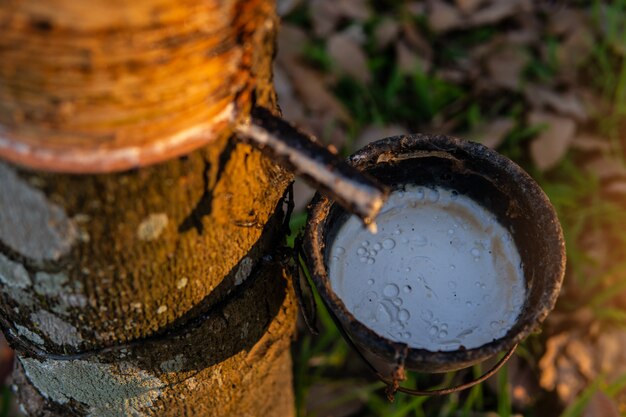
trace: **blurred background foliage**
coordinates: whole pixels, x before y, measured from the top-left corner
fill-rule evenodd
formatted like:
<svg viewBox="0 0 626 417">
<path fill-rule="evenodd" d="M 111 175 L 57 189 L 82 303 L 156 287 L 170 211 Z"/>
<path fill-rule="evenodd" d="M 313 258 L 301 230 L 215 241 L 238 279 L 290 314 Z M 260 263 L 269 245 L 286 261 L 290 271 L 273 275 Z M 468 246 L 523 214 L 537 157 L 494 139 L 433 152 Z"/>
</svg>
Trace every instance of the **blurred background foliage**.
<svg viewBox="0 0 626 417">
<path fill-rule="evenodd" d="M 609 417 L 626 415 L 626 119 L 626 0 L 605 1 L 525 0 L 279 0 L 282 18 L 275 69 L 275 83 L 284 117 L 301 126 L 346 155 L 376 139 L 413 132 L 448 134 L 480 142 L 515 160 L 540 183 L 557 209 L 566 236 L 568 263 L 565 284 L 555 312 L 548 319 L 541 334 L 530 336 L 504 370 L 487 382 L 470 390 L 440 398 L 411 397 L 399 393 L 393 403 L 387 402 L 382 388 L 341 338 L 324 308 L 319 307 L 320 336 L 311 336 L 302 325 L 293 351 L 299 416 L 324 417 L 375 416 L 562 416 Z M 435 387 L 469 379 L 482 371 L 480 366 L 454 375 L 410 375 L 406 386 Z M 291 222 L 296 234 L 305 222 L 304 208 L 313 192 L 298 181 L 295 193 L 299 212 Z"/>
</svg>

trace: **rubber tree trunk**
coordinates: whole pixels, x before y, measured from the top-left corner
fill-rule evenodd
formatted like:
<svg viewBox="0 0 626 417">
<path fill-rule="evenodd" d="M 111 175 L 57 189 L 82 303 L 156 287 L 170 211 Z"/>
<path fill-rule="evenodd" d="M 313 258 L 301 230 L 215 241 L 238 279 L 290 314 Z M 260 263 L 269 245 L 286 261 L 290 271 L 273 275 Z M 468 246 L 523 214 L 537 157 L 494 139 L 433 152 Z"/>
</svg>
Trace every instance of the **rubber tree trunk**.
<svg viewBox="0 0 626 417">
<path fill-rule="evenodd" d="M 2 327 L 17 353 L 14 387 L 23 410 L 31 416 L 286 416 L 294 414 L 289 346 L 294 331 L 295 311 L 286 264 L 279 248 L 284 237 L 283 197 L 291 177 L 258 152 L 232 139 L 230 126 L 246 115 L 253 99 L 272 108 L 275 104 L 270 73 L 276 23 L 271 1 L 139 1 L 135 2 L 36 0 L 0 5 L 0 155 L 6 160 L 0 163 L 0 310 Z M 129 170 L 133 166 L 154 162 L 158 164 Z M 209 145 L 180 157 L 202 143 Z"/>
</svg>

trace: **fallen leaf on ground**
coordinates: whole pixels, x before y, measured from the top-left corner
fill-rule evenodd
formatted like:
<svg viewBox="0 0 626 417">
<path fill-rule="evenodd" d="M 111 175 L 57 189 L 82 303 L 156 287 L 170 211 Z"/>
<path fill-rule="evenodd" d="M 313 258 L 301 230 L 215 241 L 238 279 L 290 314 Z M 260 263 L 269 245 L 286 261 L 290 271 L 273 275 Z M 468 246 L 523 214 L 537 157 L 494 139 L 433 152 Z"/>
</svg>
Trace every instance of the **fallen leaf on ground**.
<svg viewBox="0 0 626 417">
<path fill-rule="evenodd" d="M 547 87 L 530 84 L 524 90 L 524 95 L 534 109 L 541 109 L 545 107 L 549 108 L 562 115 L 570 116 L 579 121 L 585 121 L 588 117 L 585 107 L 581 99 L 573 91 L 557 92 Z"/>
<path fill-rule="evenodd" d="M 367 20 L 370 17 L 371 13 L 367 0 L 316 0 L 310 2 L 309 10 L 314 32 L 318 37 L 326 37 L 331 34 L 341 19 L 346 18 L 362 22 Z"/>
<path fill-rule="evenodd" d="M 495 86 L 507 88 L 513 90 L 517 90 L 520 80 L 520 76 L 523 70 L 529 61 L 529 56 L 525 51 L 516 46 L 510 45 L 503 45 L 488 57 L 486 63 L 489 79 Z"/>
<path fill-rule="evenodd" d="M 598 179 L 603 180 L 614 178 L 622 177 L 626 178 L 626 167 L 618 160 L 612 157 L 601 155 L 591 160 L 584 165 L 585 170 L 589 173 L 595 175 Z"/>
<path fill-rule="evenodd" d="M 353 40 L 361 46 L 367 43 L 368 38 L 366 34 L 362 25 L 354 24 L 341 31 L 341 34 Z"/>
<path fill-rule="evenodd" d="M 572 32 L 557 46 L 556 53 L 556 59 L 559 69 L 559 76 L 575 80 L 578 67 L 587 59 L 594 47 L 594 38 L 590 30 L 584 27 L 582 27 L 577 30 Z"/>
<path fill-rule="evenodd" d="M 452 83 L 461 83 L 467 80 L 470 75 L 466 72 L 462 70 L 455 68 L 444 68 L 437 70 L 436 75 L 441 80 Z"/>
<path fill-rule="evenodd" d="M 611 145 L 608 138 L 604 137 L 597 136 L 592 134 L 587 134 L 583 133 L 576 136 L 573 140 L 571 146 L 576 149 L 583 151 L 592 152 L 596 151 L 601 152 L 609 152 L 611 149 Z"/>
<path fill-rule="evenodd" d="M 576 125 L 572 119 L 556 116 L 551 114 L 538 112 L 534 112 L 530 114 L 528 121 L 531 126 L 542 125 L 547 125 L 547 128 L 540 133 L 530 144 L 530 154 L 535 164 L 539 170 L 544 171 L 556 166 L 566 153 L 574 137 L 576 130 Z"/>
<path fill-rule="evenodd" d="M 500 0 L 492 1 L 490 5 L 481 9 L 474 13 L 469 18 L 469 23 L 473 26 L 480 26 L 493 24 L 518 13 L 530 11 L 532 7 L 530 0 L 508 0 L 504 1 Z"/>
<path fill-rule="evenodd" d="M 564 404 L 568 404 L 572 402 L 581 391 L 586 387 L 589 382 L 580 373 L 575 362 L 580 360 L 570 357 L 566 351 L 568 344 L 585 336 L 578 333 L 565 332 L 549 338 L 546 343 L 546 350 L 539 363 L 539 367 L 541 372 L 540 381 L 540 386 L 549 391 L 556 390 L 559 397 Z"/>
<path fill-rule="evenodd" d="M 456 7 L 464 14 L 466 15 L 470 14 L 480 7 L 487 0 L 455 0 Z"/>
<path fill-rule="evenodd" d="M 421 1 L 412 1 L 407 3 L 404 7 L 407 13 L 408 12 L 410 15 L 415 16 L 421 16 L 425 15 L 426 11 L 426 5 L 423 1 L 419 0 Z"/>
<path fill-rule="evenodd" d="M 568 404 L 575 399 L 586 386 L 601 375 L 608 384 L 626 375 L 626 352 L 623 348 L 626 343 L 626 330 L 622 328 L 605 328 L 594 336 L 585 330 L 585 326 L 578 325 L 577 327 L 550 337 L 546 343 L 546 350 L 539 363 L 541 373 L 540 384 L 543 388 L 549 391 L 556 389 L 557 393 L 564 404 Z M 622 401 L 625 393 L 618 393 L 618 400 Z M 570 348 L 573 344 L 576 348 Z"/>
<path fill-rule="evenodd" d="M 437 33 L 441 33 L 460 28 L 463 26 L 463 18 L 457 9 L 442 0 L 430 0 L 427 2 L 428 12 L 428 24 L 433 31 Z"/>
<path fill-rule="evenodd" d="M 415 25 L 407 22 L 402 23 L 402 34 L 405 40 L 410 47 L 416 51 L 419 55 L 423 57 L 429 61 L 431 61 L 433 57 L 433 52 L 431 44 L 429 42 L 416 27 Z"/>
<path fill-rule="evenodd" d="M 396 44 L 396 64 L 401 73 L 406 74 L 414 74 L 418 67 L 422 72 L 426 73 L 430 71 L 431 63 L 421 57 L 414 51 L 403 41 L 398 41 Z"/>
<path fill-rule="evenodd" d="M 329 92 L 321 74 L 304 66 L 297 63 L 292 63 L 286 70 L 292 79 L 294 89 L 309 110 L 315 112 L 324 114 L 328 113 L 331 114 L 339 120 L 349 122 L 350 117 L 347 111 L 334 95 Z"/>
<path fill-rule="evenodd" d="M 513 119 L 502 117 L 486 123 L 479 126 L 467 134 L 467 138 L 471 140 L 475 140 L 490 148 L 495 149 L 501 144 L 507 135 L 515 125 L 515 123 Z"/>
<path fill-rule="evenodd" d="M 346 18 L 353 19 L 357 21 L 363 22 L 369 19 L 371 15 L 370 4 L 369 0 L 333 0 L 337 2 L 340 10 L 341 16 Z"/>
<path fill-rule="evenodd" d="M 624 181 L 619 181 L 617 182 L 613 182 L 608 185 L 604 188 L 607 193 L 622 196 L 626 196 L 626 182 Z"/>
<path fill-rule="evenodd" d="M 386 47 L 397 38 L 400 31 L 400 26 L 397 19 L 395 19 L 388 17 L 384 17 L 381 21 L 376 27 L 374 31 L 374 37 L 377 47 L 381 49 Z"/>
<path fill-rule="evenodd" d="M 332 33 L 341 17 L 341 8 L 337 1 L 338 0 L 317 0 L 309 3 L 310 5 L 309 10 L 313 28 L 315 34 L 320 37 L 325 37 Z"/>
<path fill-rule="evenodd" d="M 371 74 L 368 67 L 367 61 L 367 57 L 359 44 L 353 38 L 342 33 L 336 33 L 328 39 L 327 48 L 328 53 L 334 65 L 341 71 L 353 77 L 362 83 L 367 84 L 371 79 Z"/>
<path fill-rule="evenodd" d="M 563 35 L 577 30 L 582 27 L 586 27 L 588 23 L 588 18 L 586 14 L 583 10 L 570 8 L 566 7 L 553 14 L 548 15 L 548 19 L 549 19 L 547 27 L 548 32 L 554 35 Z"/>
</svg>

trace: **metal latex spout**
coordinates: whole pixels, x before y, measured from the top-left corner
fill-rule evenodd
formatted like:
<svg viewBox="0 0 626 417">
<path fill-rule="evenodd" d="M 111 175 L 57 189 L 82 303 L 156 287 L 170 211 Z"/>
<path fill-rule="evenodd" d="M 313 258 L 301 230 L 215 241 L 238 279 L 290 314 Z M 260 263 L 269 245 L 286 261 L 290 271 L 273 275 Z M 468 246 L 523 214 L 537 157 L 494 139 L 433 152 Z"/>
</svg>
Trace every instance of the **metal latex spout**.
<svg viewBox="0 0 626 417">
<path fill-rule="evenodd" d="M 236 127 L 239 138 L 256 147 L 285 168 L 304 179 L 307 183 L 329 198 L 335 201 L 349 212 L 360 217 L 364 224 L 375 231 L 374 220 L 387 198 L 390 190 L 375 179 L 351 166 L 343 159 L 330 151 L 315 138 L 276 116 L 263 107 L 256 107 L 252 110 L 249 121 Z"/>
</svg>

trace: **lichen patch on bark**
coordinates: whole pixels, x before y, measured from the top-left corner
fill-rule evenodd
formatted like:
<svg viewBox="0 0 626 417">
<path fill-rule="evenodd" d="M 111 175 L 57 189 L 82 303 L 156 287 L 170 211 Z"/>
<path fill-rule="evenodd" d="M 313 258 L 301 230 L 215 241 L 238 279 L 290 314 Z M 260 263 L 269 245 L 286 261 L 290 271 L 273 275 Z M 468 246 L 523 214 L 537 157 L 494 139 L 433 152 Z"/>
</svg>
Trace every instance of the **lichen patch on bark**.
<svg viewBox="0 0 626 417">
<path fill-rule="evenodd" d="M 74 223 L 70 220 L 62 207 L 48 200 L 43 192 L 32 186 L 18 176 L 16 172 L 5 163 L 0 163 L 0 197 L 0 230 L 0 241 L 23 256 L 39 261 L 48 260 L 55 261 L 70 251 L 78 236 L 77 229 Z"/>
<path fill-rule="evenodd" d="M 41 345 L 43 345 L 44 341 L 40 336 L 24 327 L 19 325 L 14 325 L 17 330 L 19 336 L 22 336 L 34 343 Z"/>
<path fill-rule="evenodd" d="M 57 296 L 64 292 L 64 286 L 69 282 L 67 275 L 63 273 L 55 273 L 37 272 L 35 275 L 35 280 L 34 289 L 37 294 L 45 296 Z"/>
<path fill-rule="evenodd" d="M 164 372 L 178 372 L 182 369 L 185 364 L 185 358 L 183 354 L 178 354 L 171 359 L 163 362 L 160 365 L 161 370 Z"/>
<path fill-rule="evenodd" d="M 0 253 L 0 281 L 5 285 L 12 288 L 24 289 L 30 286 L 32 283 L 29 275 L 25 268 L 20 264 L 12 261 Z"/>
<path fill-rule="evenodd" d="M 146 217 L 139 225 L 137 229 L 137 235 L 140 240 L 148 241 L 155 240 L 161 235 L 167 226 L 169 221 L 168 216 L 164 213 L 153 213 Z"/>
<path fill-rule="evenodd" d="M 0 288 L 3 293 L 11 300 L 15 303 L 25 307 L 33 307 L 34 303 L 34 300 L 31 294 L 25 290 L 16 287 L 2 286 Z"/>
<path fill-rule="evenodd" d="M 43 310 L 37 312 L 30 315 L 30 317 L 34 325 L 54 343 L 61 346 L 65 345 L 69 345 L 77 348 L 83 340 L 83 338 L 79 331 L 73 326 L 50 312 Z"/>
<path fill-rule="evenodd" d="M 247 279 L 251 272 L 254 264 L 253 260 L 249 257 L 244 257 L 239 264 L 238 269 L 235 275 L 235 285 L 239 285 L 243 283 Z"/>
<path fill-rule="evenodd" d="M 108 364 L 78 360 L 72 360 L 62 361 L 50 360 L 41 361 L 29 358 L 19 358 L 27 377 L 36 389 L 45 397 L 60 404 L 68 403 L 72 399 L 81 403 L 87 407 L 90 417 L 113 417 L 132 416 L 141 417 L 153 415 L 147 411 L 161 394 L 164 384 L 159 378 L 132 365 L 122 362 L 118 364 Z"/>
</svg>

